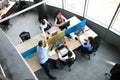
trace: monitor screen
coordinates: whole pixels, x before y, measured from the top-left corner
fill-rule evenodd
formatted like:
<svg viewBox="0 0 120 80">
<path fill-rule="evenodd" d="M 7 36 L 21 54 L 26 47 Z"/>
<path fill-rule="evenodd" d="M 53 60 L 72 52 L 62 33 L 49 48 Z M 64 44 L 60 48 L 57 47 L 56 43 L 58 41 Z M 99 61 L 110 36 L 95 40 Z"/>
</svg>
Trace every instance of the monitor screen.
<svg viewBox="0 0 120 80">
<path fill-rule="evenodd" d="M 70 25 L 70 21 L 65 22 L 63 25 L 59 26 L 59 27 L 61 30 L 66 29 L 68 29 L 66 28 Z"/>
<path fill-rule="evenodd" d="M 64 40 L 64 36 L 63 38 L 57 39 L 57 40 L 53 42 L 53 46 L 56 47 L 60 47 L 58 46 L 63 45 Z"/>
</svg>

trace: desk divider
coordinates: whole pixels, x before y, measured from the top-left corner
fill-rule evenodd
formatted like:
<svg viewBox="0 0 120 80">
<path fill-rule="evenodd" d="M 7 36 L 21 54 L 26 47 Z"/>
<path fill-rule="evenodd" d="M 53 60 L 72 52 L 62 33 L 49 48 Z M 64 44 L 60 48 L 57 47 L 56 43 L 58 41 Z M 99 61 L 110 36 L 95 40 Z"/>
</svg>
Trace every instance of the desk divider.
<svg viewBox="0 0 120 80">
<path fill-rule="evenodd" d="M 49 45 L 50 44 L 51 44 L 58 39 L 59 39 L 65 36 L 65 35 L 64 31 L 61 31 L 61 32 L 53 36 L 49 39 L 47 40 Z"/>
<path fill-rule="evenodd" d="M 86 19 L 84 19 L 84 20 L 77 24 L 65 30 L 65 35 L 69 34 L 80 28 L 85 26 L 86 24 Z"/>
<path fill-rule="evenodd" d="M 22 56 L 25 58 L 30 55 L 36 52 L 36 47 L 38 46 L 35 46 L 31 48 L 23 52 L 22 51 Z"/>
</svg>

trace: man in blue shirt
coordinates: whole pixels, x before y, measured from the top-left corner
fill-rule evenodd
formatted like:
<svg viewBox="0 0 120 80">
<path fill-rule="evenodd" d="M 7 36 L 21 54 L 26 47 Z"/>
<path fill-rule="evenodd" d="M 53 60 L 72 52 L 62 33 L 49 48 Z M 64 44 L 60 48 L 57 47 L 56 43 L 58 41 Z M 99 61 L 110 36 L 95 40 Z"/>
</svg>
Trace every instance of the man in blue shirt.
<svg viewBox="0 0 120 80">
<path fill-rule="evenodd" d="M 51 64 L 55 67 L 53 68 L 57 68 L 56 65 L 56 60 L 55 60 L 48 58 L 47 54 L 48 48 L 48 44 L 46 40 L 45 41 L 46 45 L 45 43 L 46 46 L 44 48 L 44 41 L 40 40 L 38 43 L 37 50 L 39 60 L 41 65 L 45 71 L 48 77 L 53 80 L 56 80 L 56 77 L 53 77 L 50 73 L 48 64 L 50 63 Z"/>
</svg>

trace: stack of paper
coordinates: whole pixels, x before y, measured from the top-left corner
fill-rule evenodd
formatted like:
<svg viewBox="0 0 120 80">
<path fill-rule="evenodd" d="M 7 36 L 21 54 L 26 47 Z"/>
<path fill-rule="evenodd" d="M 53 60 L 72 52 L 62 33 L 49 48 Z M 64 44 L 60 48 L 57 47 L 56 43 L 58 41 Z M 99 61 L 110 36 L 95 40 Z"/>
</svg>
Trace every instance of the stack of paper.
<svg viewBox="0 0 120 80">
<path fill-rule="evenodd" d="M 49 53 L 49 56 L 55 55 L 53 54 L 56 54 L 55 50 L 51 50 L 53 51 L 49 51 L 48 55 Z"/>
</svg>

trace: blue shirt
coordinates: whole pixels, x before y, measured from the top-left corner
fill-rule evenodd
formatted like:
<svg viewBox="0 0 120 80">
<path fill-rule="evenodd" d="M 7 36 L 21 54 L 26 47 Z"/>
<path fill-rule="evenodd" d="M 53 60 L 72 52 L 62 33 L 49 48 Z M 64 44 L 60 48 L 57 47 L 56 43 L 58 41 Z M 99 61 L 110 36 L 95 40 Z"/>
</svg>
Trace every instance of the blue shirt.
<svg viewBox="0 0 120 80">
<path fill-rule="evenodd" d="M 44 64 L 48 59 L 47 53 L 48 49 L 48 46 L 44 47 L 37 46 L 37 51 L 39 60 L 41 64 Z"/>
<path fill-rule="evenodd" d="M 92 51 L 93 47 L 90 43 L 89 41 L 83 44 L 81 45 L 89 51 Z"/>
</svg>

